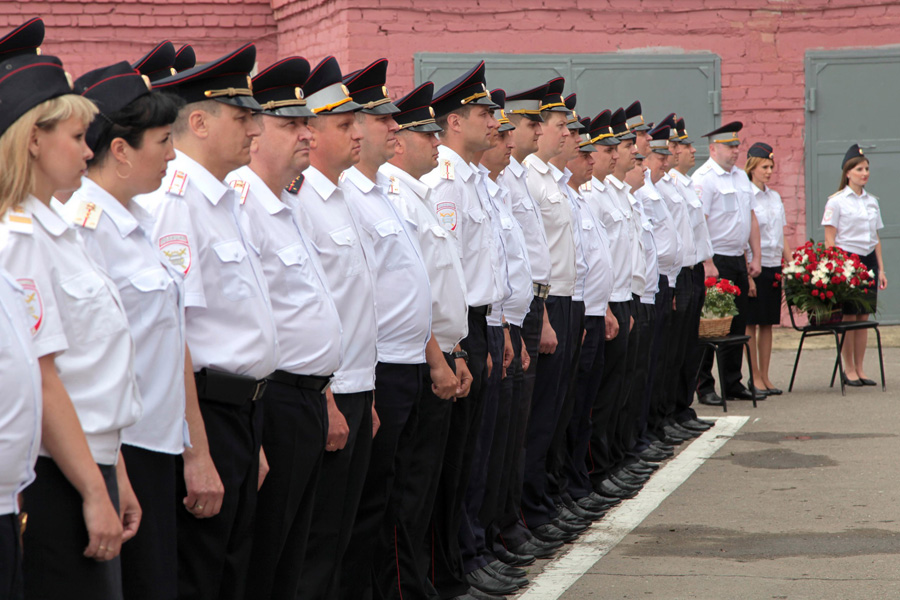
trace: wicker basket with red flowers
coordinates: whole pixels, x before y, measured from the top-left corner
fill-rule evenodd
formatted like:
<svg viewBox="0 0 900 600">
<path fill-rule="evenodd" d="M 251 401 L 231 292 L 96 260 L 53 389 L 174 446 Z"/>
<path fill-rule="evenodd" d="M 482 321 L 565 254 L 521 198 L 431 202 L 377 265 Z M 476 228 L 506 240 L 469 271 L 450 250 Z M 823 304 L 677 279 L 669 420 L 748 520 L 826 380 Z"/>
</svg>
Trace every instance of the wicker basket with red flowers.
<svg viewBox="0 0 900 600">
<path fill-rule="evenodd" d="M 808 314 L 811 323 L 822 324 L 841 320 L 841 307 L 847 303 L 863 310 L 869 310 L 871 305 L 867 299 L 869 290 L 874 283 L 874 273 L 868 270 L 856 254 L 848 254 L 841 249 L 810 241 L 793 251 L 790 261 L 785 262 L 782 271 L 786 299 L 800 310 Z"/>
<path fill-rule="evenodd" d="M 729 280 L 709 277 L 705 279 L 706 295 L 702 311 L 698 335 L 702 338 L 717 337 L 728 335 L 733 317 L 738 314 L 735 302 L 735 297 L 740 295 L 740 289 Z"/>
</svg>

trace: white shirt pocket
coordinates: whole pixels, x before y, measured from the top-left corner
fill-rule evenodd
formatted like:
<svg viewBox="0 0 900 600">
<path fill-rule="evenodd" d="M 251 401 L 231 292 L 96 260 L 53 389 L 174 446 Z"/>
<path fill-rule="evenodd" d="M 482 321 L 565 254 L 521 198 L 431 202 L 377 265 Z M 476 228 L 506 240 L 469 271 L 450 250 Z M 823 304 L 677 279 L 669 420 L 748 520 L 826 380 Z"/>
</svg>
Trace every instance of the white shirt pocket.
<svg viewBox="0 0 900 600">
<path fill-rule="evenodd" d="M 452 265 L 451 252 L 457 252 L 455 245 L 447 245 L 448 232 L 442 227 L 438 225 L 432 225 L 429 229 L 431 235 L 436 238 L 433 242 L 436 249 L 434 254 L 435 258 L 435 267 L 438 269 L 449 269 Z"/>
<path fill-rule="evenodd" d="M 64 292 L 59 299 L 64 308 L 65 313 L 64 326 L 67 332 L 71 331 L 77 343 L 87 343 L 103 339 L 124 328 L 126 324 L 123 314 L 103 279 L 97 272 L 90 270 L 81 273 L 67 280 L 60 282 L 60 286 Z"/>
<path fill-rule="evenodd" d="M 349 225 L 328 233 L 336 248 L 336 255 L 338 258 L 340 269 L 344 277 L 351 277 L 357 275 L 363 271 L 363 260 L 358 238 L 352 226 Z"/>
<path fill-rule="evenodd" d="M 376 242 L 385 271 L 396 271 L 406 269 L 413 265 L 410 255 L 411 248 L 404 238 L 405 234 L 401 224 L 393 219 L 386 219 L 375 224 L 375 229 L 378 235 Z"/>
<path fill-rule="evenodd" d="M 128 278 L 129 284 L 120 290 L 125 305 L 130 307 L 138 307 L 138 315 L 133 308 L 129 315 L 129 320 L 136 320 L 140 325 L 145 326 L 151 324 L 155 327 L 168 329 L 177 327 L 177 308 L 164 306 L 167 302 L 175 302 L 176 296 L 166 291 L 170 285 L 174 285 L 171 278 L 164 269 L 151 269 L 142 271 L 133 275 Z M 129 302 L 129 295 L 135 301 Z"/>
<path fill-rule="evenodd" d="M 732 212 L 738 210 L 738 203 L 737 190 L 730 184 L 719 183 L 717 189 L 722 198 L 722 209 L 726 212 Z"/>
<path fill-rule="evenodd" d="M 256 283 L 253 279 L 253 273 L 248 264 L 243 264 L 248 255 L 241 240 L 230 240 L 213 245 L 213 249 L 220 262 L 220 269 L 219 276 L 221 293 L 230 301 L 239 301 L 254 297 L 256 293 Z"/>
</svg>

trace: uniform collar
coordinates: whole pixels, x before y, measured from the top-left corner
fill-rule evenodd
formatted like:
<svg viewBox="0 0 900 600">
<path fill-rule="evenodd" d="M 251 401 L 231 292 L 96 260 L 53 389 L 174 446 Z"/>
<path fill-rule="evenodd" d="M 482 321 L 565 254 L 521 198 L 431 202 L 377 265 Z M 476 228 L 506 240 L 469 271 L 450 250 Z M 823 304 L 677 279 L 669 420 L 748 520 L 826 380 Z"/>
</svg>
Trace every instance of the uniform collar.
<svg viewBox="0 0 900 600">
<path fill-rule="evenodd" d="M 533 168 L 541 174 L 547 174 L 550 170 L 550 165 L 542 160 L 535 154 L 532 154 L 524 159 L 524 163 L 529 166 Z"/>
<path fill-rule="evenodd" d="M 475 172 L 470 164 L 466 161 L 457 153 L 447 146 L 442 144 L 438 147 L 439 153 L 439 160 L 443 159 L 448 160 L 453 164 L 455 173 L 461 177 L 463 181 L 468 182 L 469 180 Z"/>
<path fill-rule="evenodd" d="M 707 162 L 715 173 L 720 176 L 729 174 L 733 174 L 737 169 L 736 167 L 732 167 L 731 171 L 727 171 L 722 168 L 713 158 L 709 158 Z"/>
<path fill-rule="evenodd" d="M 858 195 L 855 191 L 852 190 L 848 184 L 842 191 L 845 196 L 858 199 L 866 199 L 869 195 L 865 188 L 863 188 L 862 194 Z"/>
<path fill-rule="evenodd" d="M 692 182 L 691 178 L 674 168 L 668 173 L 679 182 L 684 185 L 688 186 L 692 186 Z"/>
<path fill-rule="evenodd" d="M 115 198 L 91 179 L 83 176 L 81 187 L 73 199 L 82 199 L 97 204 L 111 220 L 119 232 L 121 237 L 125 238 L 141 225 L 137 218 Z M 145 212 L 136 202 L 130 201 L 132 210 L 136 209 L 140 211 L 143 218 Z M 68 211 L 75 208 L 71 200 L 66 205 Z"/>
<path fill-rule="evenodd" d="M 606 187 L 603 181 L 602 183 L 597 177 L 592 175 L 591 180 L 591 185 L 592 189 L 596 188 L 600 190 L 601 192 L 605 192 Z"/>
<path fill-rule="evenodd" d="M 403 170 L 390 163 L 386 163 L 380 167 L 379 172 L 388 177 L 396 177 L 402 185 L 407 186 L 421 199 L 426 199 L 430 192 L 430 187 Z"/>
<path fill-rule="evenodd" d="M 643 193 L 641 195 L 653 200 L 661 200 L 662 198 L 660 193 L 656 186 L 648 176 L 645 180 L 644 185 L 638 191 Z"/>
<path fill-rule="evenodd" d="M 283 210 L 287 210 L 290 208 L 277 197 L 260 177 L 248 165 L 240 168 L 230 174 L 228 178 L 229 181 L 238 180 L 245 181 L 250 187 L 250 192 L 253 196 L 263 207 L 270 215 L 274 215 Z"/>
<path fill-rule="evenodd" d="M 488 193 L 492 199 L 496 199 L 500 195 L 502 188 L 497 182 L 493 180 L 486 174 L 484 178 L 486 188 Z"/>
<path fill-rule="evenodd" d="M 510 156 L 510 162 L 506 170 L 509 170 L 517 179 L 522 177 L 525 172 L 524 166 L 520 163 L 512 156 Z"/>
<path fill-rule="evenodd" d="M 606 177 L 605 181 L 611 184 L 612 186 L 621 191 L 626 189 L 627 184 L 619 180 L 611 174 Z"/>
<path fill-rule="evenodd" d="M 225 195 L 233 190 L 223 182 L 219 180 L 202 165 L 186 154 L 176 149 L 176 157 L 171 164 L 171 168 L 183 171 L 189 176 L 191 182 L 194 183 L 209 202 L 214 205 L 217 205 Z"/>
<path fill-rule="evenodd" d="M 557 184 L 561 183 L 565 184 L 568 180 L 568 178 L 564 179 L 565 175 L 568 171 L 567 167 L 564 172 L 559 169 L 552 164 L 548 163 L 547 165 L 550 173 L 554 180 Z"/>
<path fill-rule="evenodd" d="M 325 201 L 328 201 L 338 188 L 335 184 L 330 181 L 327 177 L 314 167 L 310 166 L 305 170 L 303 174 L 305 178 L 304 183 L 308 182 L 316 193 Z"/>
<path fill-rule="evenodd" d="M 55 237 L 61 236 L 68 230 L 68 226 L 61 216 L 45 205 L 33 196 L 29 196 L 23 205 L 24 210 L 32 214 L 33 217 L 38 220 L 43 228 L 49 233 Z"/>
<path fill-rule="evenodd" d="M 376 187 L 376 183 L 372 181 L 354 166 L 344 172 L 344 176 L 364 194 L 368 194 Z"/>
</svg>

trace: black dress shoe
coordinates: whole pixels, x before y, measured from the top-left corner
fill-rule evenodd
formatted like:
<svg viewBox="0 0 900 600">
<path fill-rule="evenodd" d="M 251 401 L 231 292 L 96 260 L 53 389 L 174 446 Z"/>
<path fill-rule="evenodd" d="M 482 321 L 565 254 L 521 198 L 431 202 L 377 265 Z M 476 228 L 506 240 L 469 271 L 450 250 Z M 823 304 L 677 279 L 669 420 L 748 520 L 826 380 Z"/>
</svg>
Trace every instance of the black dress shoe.
<svg viewBox="0 0 900 600">
<path fill-rule="evenodd" d="M 693 435 L 682 430 L 680 430 L 669 424 L 663 425 L 663 430 L 665 434 L 665 437 L 677 440 L 680 442 L 683 442 L 688 440 L 693 439 Z"/>
<path fill-rule="evenodd" d="M 577 538 L 577 534 L 561 530 L 552 523 L 547 523 L 531 529 L 532 534 L 538 539 L 553 542 L 561 541 L 564 542 L 569 542 L 573 541 Z"/>
<path fill-rule="evenodd" d="M 651 442 L 651 447 L 663 452 L 667 453 L 674 452 L 674 446 L 669 445 L 660 440 Z"/>
<path fill-rule="evenodd" d="M 495 595 L 503 595 L 512 594 L 518 591 L 518 586 L 511 583 L 501 581 L 493 577 L 482 568 L 467 574 L 466 579 L 469 585 L 482 592 Z"/>
<path fill-rule="evenodd" d="M 485 593 L 480 591 L 473 587 L 470 587 L 467 591 L 466 595 L 458 597 L 467 600 L 473 599 L 476 600 L 499 600 L 504 597 Z"/>
<path fill-rule="evenodd" d="M 634 484 L 627 482 L 622 481 L 618 479 L 615 475 L 611 475 L 608 477 L 608 481 L 620 489 L 631 492 L 636 493 L 641 490 L 644 484 Z"/>
<path fill-rule="evenodd" d="M 495 571 L 508 577 L 527 577 L 528 572 L 526 570 L 508 565 L 498 559 L 493 561 L 488 565 Z"/>
<path fill-rule="evenodd" d="M 566 521 L 556 518 L 551 521 L 551 524 L 562 531 L 568 533 L 579 534 L 587 530 L 590 525 L 590 521 L 578 523 Z"/>
<path fill-rule="evenodd" d="M 612 474 L 618 479 L 627 483 L 630 483 L 634 485 L 643 485 L 649 480 L 649 476 L 641 475 L 629 472 L 628 470 L 623 468 Z"/>
<path fill-rule="evenodd" d="M 513 577 L 500 573 L 489 564 L 482 568 L 491 577 L 503 583 L 508 583 L 514 585 L 518 588 L 526 587 L 529 583 L 528 579 L 524 577 Z"/>
<path fill-rule="evenodd" d="M 843 375 L 842 379 L 845 386 L 856 387 L 861 387 L 864 385 L 860 379 L 850 379 Z"/>
<path fill-rule="evenodd" d="M 535 558 L 544 559 L 550 558 L 555 555 L 558 548 L 563 546 L 563 542 L 559 541 L 557 546 L 553 547 L 549 545 L 545 546 L 539 546 L 529 540 L 519 545 L 512 548 L 513 552 L 517 555 L 522 556 L 531 556 Z"/>
<path fill-rule="evenodd" d="M 602 481 L 597 489 L 602 495 L 616 498 L 625 499 L 632 498 L 637 495 L 637 491 L 627 490 L 619 487 L 607 479 Z"/>
<path fill-rule="evenodd" d="M 642 467 L 650 469 L 652 471 L 657 471 L 660 467 L 659 463 L 654 461 L 647 461 L 639 457 L 637 464 Z"/>
<path fill-rule="evenodd" d="M 722 406 L 723 402 L 721 397 L 716 394 L 717 393 L 712 392 L 712 393 L 705 394 L 699 397 L 699 403 L 702 404 L 712 406 Z"/>
<path fill-rule="evenodd" d="M 703 434 L 702 432 L 688 429 L 684 427 L 677 423 L 674 422 L 669 424 L 673 428 L 683 436 L 687 435 L 691 438 L 696 438 Z"/>
<path fill-rule="evenodd" d="M 745 388 L 741 388 L 728 394 L 728 399 L 739 400 L 764 400 L 765 396 L 757 392 L 752 391 Z"/>
<path fill-rule="evenodd" d="M 648 477 L 655 472 L 652 468 L 643 466 L 639 462 L 635 462 L 623 468 L 630 473 L 640 476 Z"/>
<path fill-rule="evenodd" d="M 677 424 L 686 429 L 696 431 L 704 432 L 710 429 L 711 427 L 698 421 L 692 419 L 688 419 Z"/>
<path fill-rule="evenodd" d="M 860 378 L 860 381 L 863 385 L 868 386 L 876 386 L 877 384 L 874 380 L 867 378 Z"/>
<path fill-rule="evenodd" d="M 596 511 L 584 508 L 573 502 L 573 506 L 567 507 L 570 511 L 581 519 L 593 522 L 601 519 L 606 514 L 605 511 L 600 510 Z"/>
<path fill-rule="evenodd" d="M 694 417 L 696 421 L 709 426 L 713 428 L 716 424 L 716 422 L 712 420 L 709 420 L 698 417 Z"/>
<path fill-rule="evenodd" d="M 493 554 L 501 561 L 505 564 L 512 567 L 520 567 L 529 565 L 534 563 L 536 559 L 535 555 L 525 554 L 524 555 L 512 552 L 501 545 L 499 548 L 495 548 Z"/>
<path fill-rule="evenodd" d="M 580 517 L 570 509 L 564 505 L 559 505 L 557 508 L 557 519 L 564 522 L 579 526 L 584 525 L 586 526 L 590 524 L 591 520 Z"/>
<path fill-rule="evenodd" d="M 530 538 L 530 543 L 540 548 L 556 550 L 563 546 L 564 542 L 560 541 L 544 540 L 538 538 L 533 535 L 529 529 L 528 533 L 531 537 Z"/>
<path fill-rule="evenodd" d="M 776 388 L 766 388 L 763 390 L 767 395 L 771 396 L 782 395 L 783 393 L 782 389 Z"/>
<path fill-rule="evenodd" d="M 651 447 L 646 449 L 639 454 L 639 456 L 642 460 L 646 461 L 651 464 L 655 464 L 669 458 L 671 454 L 661 452 Z"/>
<path fill-rule="evenodd" d="M 620 498 L 607 496 L 594 491 L 590 492 L 588 497 L 592 500 L 606 506 L 611 507 L 620 504 L 622 500 Z"/>
</svg>

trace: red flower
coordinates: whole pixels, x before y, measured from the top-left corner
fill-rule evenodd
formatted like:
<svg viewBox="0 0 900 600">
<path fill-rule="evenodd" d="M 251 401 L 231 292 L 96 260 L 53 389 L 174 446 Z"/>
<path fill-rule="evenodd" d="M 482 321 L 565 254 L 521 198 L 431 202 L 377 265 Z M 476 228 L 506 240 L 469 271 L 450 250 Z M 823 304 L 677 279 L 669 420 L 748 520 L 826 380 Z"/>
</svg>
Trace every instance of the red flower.
<svg viewBox="0 0 900 600">
<path fill-rule="evenodd" d="M 716 278 L 714 277 L 707 277 L 705 281 L 705 286 L 708 288 L 714 287 L 716 284 Z"/>
<path fill-rule="evenodd" d="M 829 298 L 829 299 L 833 297 L 834 295 L 832 291 L 826 291 L 825 294 L 826 297 Z"/>
<path fill-rule="evenodd" d="M 854 277 L 850 279 L 850 284 L 856 286 L 858 286 L 860 282 L 858 278 L 856 277 Z"/>
<path fill-rule="evenodd" d="M 777 280 L 781 280 L 782 278 L 782 274 L 780 273 L 775 273 L 774 277 L 776 281 Z"/>
<path fill-rule="evenodd" d="M 811 295 L 817 297 L 819 296 L 819 292 L 817 289 L 813 289 L 811 292 Z"/>
</svg>

